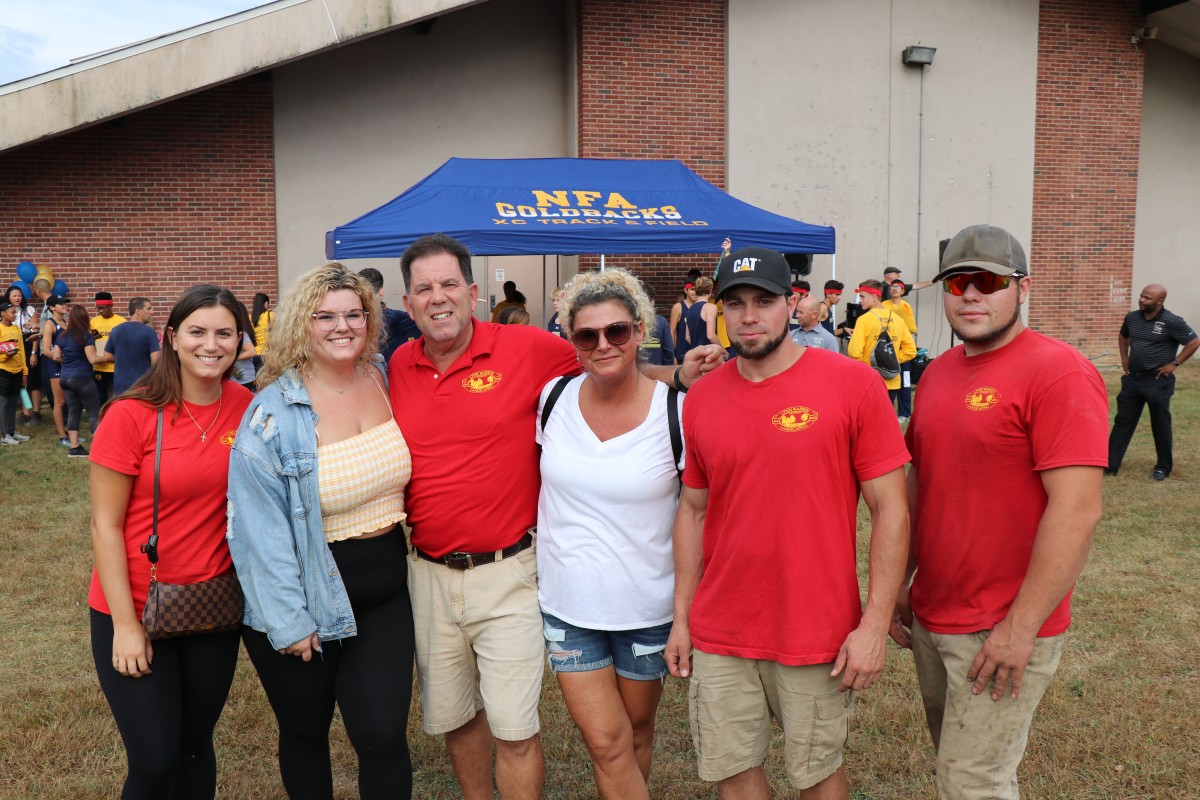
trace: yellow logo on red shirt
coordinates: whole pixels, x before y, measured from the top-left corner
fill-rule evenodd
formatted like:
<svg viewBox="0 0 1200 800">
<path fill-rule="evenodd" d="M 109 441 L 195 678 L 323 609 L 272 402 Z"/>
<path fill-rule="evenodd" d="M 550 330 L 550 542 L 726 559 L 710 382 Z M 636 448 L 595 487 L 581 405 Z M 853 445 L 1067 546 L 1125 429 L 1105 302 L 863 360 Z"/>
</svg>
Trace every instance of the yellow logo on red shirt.
<svg viewBox="0 0 1200 800">
<path fill-rule="evenodd" d="M 479 394 L 487 392 L 491 390 L 503 379 L 501 374 L 492 370 L 481 370 L 472 373 L 462 380 L 461 384 L 464 389 L 471 393 Z"/>
<path fill-rule="evenodd" d="M 219 437 L 219 440 L 226 448 L 231 449 L 235 443 L 236 435 L 236 429 L 230 429 Z"/>
<path fill-rule="evenodd" d="M 772 417 L 772 424 L 778 429 L 785 432 L 796 432 L 808 429 L 818 421 L 819 413 L 809 407 L 801 406 L 794 406 L 785 409 Z"/>
<path fill-rule="evenodd" d="M 979 387 L 967 393 L 964 399 L 968 409 L 975 411 L 985 411 L 989 410 L 998 404 L 1001 398 L 999 391 L 995 387 L 986 386 Z"/>
</svg>

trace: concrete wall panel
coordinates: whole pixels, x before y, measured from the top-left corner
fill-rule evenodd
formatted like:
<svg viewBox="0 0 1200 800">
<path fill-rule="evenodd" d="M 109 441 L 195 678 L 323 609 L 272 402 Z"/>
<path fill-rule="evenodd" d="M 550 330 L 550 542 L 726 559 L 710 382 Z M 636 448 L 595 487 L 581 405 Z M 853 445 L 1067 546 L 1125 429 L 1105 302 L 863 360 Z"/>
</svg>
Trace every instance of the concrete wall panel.
<svg viewBox="0 0 1200 800">
<path fill-rule="evenodd" d="M 1132 292 L 1128 310 L 1134 309 L 1139 291 L 1149 283 L 1162 283 L 1168 290 L 1167 308 L 1181 315 L 1195 327 L 1200 326 L 1200 283 L 1195 278 L 1199 266 L 1196 211 L 1200 206 L 1200 149 L 1196 145 L 1196 133 L 1200 128 L 1200 61 L 1161 43 L 1146 42 L 1145 75 Z"/>
<path fill-rule="evenodd" d="M 568 74 L 564 8 L 553 0 L 498 0 L 440 17 L 426 36 L 409 27 L 275 70 L 275 119 L 280 287 L 285 290 L 300 273 L 324 262 L 324 233 L 392 199 L 452 157 L 544 157 L 568 155 Z M 354 267 L 375 266 L 383 272 L 388 303 L 401 308 L 402 289 L 397 260 L 354 260 Z M 481 295 L 488 294 L 480 273 Z"/>
<path fill-rule="evenodd" d="M 860 0 L 794 3 L 781 0 L 739 0 L 730 4 L 729 43 L 729 188 L 736 197 L 812 223 L 836 225 L 838 232 L 837 277 L 847 283 L 880 276 L 885 265 L 901 267 L 905 280 L 929 279 L 936 272 L 938 242 L 968 224 L 987 222 L 1005 227 L 1027 243 L 1030 232 L 1036 79 L 1038 3 L 1034 0 L 939 2 L 932 0 L 896 0 L 889 4 Z M 918 309 L 919 343 L 936 353 L 949 344 L 949 335 L 934 289 L 927 289 L 909 298 Z M 916 43 L 937 47 L 934 63 L 925 69 L 922 116 L 921 69 L 901 64 L 901 50 Z M 817 256 L 810 281 L 816 289 L 831 276 L 835 263 L 827 256 Z M 917 248 L 919 175 L 921 234 Z"/>
</svg>

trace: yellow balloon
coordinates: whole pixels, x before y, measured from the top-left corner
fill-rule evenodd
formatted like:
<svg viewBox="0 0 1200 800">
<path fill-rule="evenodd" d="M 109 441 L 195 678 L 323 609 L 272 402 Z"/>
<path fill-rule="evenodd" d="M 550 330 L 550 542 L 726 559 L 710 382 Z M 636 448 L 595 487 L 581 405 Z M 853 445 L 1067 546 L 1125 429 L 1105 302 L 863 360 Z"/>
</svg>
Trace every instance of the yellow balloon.
<svg viewBox="0 0 1200 800">
<path fill-rule="evenodd" d="M 53 273 L 50 267 L 42 265 L 37 265 L 37 274 L 34 281 L 41 280 L 47 280 L 53 287 L 54 281 Z"/>
</svg>

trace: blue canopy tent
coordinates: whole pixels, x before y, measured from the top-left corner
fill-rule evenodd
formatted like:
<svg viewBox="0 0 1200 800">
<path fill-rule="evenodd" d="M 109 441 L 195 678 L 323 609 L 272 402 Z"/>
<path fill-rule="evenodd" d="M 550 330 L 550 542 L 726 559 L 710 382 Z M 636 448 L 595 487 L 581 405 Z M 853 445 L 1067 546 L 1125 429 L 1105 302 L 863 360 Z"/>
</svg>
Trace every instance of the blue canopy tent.
<svg viewBox="0 0 1200 800">
<path fill-rule="evenodd" d="M 836 233 L 832 227 L 811 225 L 763 210 L 732 197 L 698 176 L 679 161 L 641 161 L 560 158 L 538 159 L 453 159 L 392 201 L 326 233 L 326 256 L 336 259 L 397 257 L 420 236 L 442 231 L 464 243 L 475 255 L 673 254 L 715 253 L 722 238 L 731 237 L 736 247 L 754 245 L 791 253 L 834 253 Z"/>
</svg>

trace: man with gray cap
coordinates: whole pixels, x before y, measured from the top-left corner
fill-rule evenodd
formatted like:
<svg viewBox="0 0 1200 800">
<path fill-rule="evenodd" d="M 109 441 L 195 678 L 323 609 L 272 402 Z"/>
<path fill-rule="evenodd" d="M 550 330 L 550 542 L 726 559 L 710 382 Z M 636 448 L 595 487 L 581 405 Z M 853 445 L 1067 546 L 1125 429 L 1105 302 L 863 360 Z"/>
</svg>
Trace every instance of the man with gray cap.
<svg viewBox="0 0 1200 800">
<path fill-rule="evenodd" d="M 1095 367 L 1074 348 L 1025 327 L 1019 313 L 1031 290 L 1028 266 L 1021 243 L 1001 228 L 977 224 L 961 231 L 948 243 L 936 281 L 942 282 L 944 311 L 951 327 L 963 343 L 930 362 L 921 379 L 919 400 L 905 436 L 913 459 L 908 478 L 913 534 L 908 576 L 913 582 L 901 592 L 893 638 L 912 649 L 929 728 L 937 754 L 937 785 L 941 799 L 1018 798 L 1016 770 L 1023 756 L 1033 714 L 1056 669 L 1070 618 L 1070 595 L 1084 565 L 1101 511 L 1102 468 L 1107 464 L 1107 390 Z"/>
<path fill-rule="evenodd" d="M 665 656 L 672 675 L 692 678 L 691 717 L 701 779 L 719 782 L 721 797 L 767 798 L 769 789 L 762 767 L 772 734 L 771 717 L 783 725 L 786 774 L 805 800 L 849 797 L 842 759 L 854 693 L 870 687 L 884 668 L 887 632 L 905 564 L 907 511 L 902 472 L 908 456 L 883 386 L 871 368 L 836 354 L 797 344 L 789 337 L 788 320 L 796 302 L 787 261 L 778 252 L 748 246 L 725 257 L 718 268 L 718 283 L 731 344 L 738 356 L 692 387 L 682 415 L 688 456 L 674 532 L 675 610 Z M 861 603 L 855 567 L 856 513 L 860 489 L 871 515 L 870 575 L 865 609 Z M 825 465 L 798 484 L 792 478 L 796 462 Z"/>
</svg>

